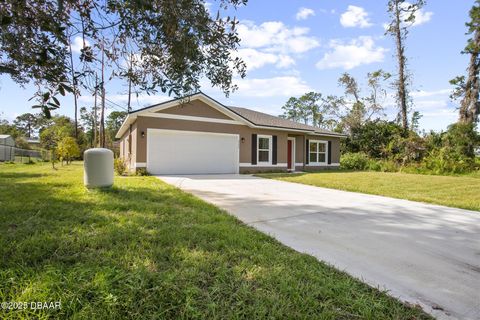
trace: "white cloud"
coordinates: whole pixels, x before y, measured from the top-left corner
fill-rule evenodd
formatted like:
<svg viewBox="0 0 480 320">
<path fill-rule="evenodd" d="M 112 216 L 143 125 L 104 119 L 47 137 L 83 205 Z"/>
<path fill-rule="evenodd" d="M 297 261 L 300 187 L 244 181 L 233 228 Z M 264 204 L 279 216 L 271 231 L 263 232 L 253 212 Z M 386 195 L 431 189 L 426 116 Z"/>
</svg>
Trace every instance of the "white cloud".
<svg viewBox="0 0 480 320">
<path fill-rule="evenodd" d="M 338 68 L 342 68 L 346 70 L 352 69 L 361 65 L 374 63 L 383 61 L 385 53 L 387 49 L 379 46 L 375 46 L 375 43 L 372 37 L 368 36 L 361 36 L 347 43 L 337 40 L 332 40 L 329 45 L 332 51 L 326 53 L 320 61 L 316 65 L 318 69 Z"/>
<path fill-rule="evenodd" d="M 291 56 L 282 54 L 277 54 L 265 52 L 262 52 L 256 49 L 248 48 L 243 48 L 245 49 L 240 49 L 233 54 L 243 59 L 242 60 L 246 63 L 248 71 L 260 68 L 266 65 L 271 64 L 278 68 L 286 68 L 295 64 L 294 60 Z"/>
<path fill-rule="evenodd" d="M 409 23 L 413 26 L 417 26 L 426 23 L 430 21 L 433 15 L 433 12 L 427 11 L 424 10 L 424 9 L 420 9 L 415 12 L 414 17 L 415 15 L 415 19 L 413 23 Z M 411 3 L 407 2 L 403 2 L 405 3 L 402 3 L 402 6 L 406 11 L 411 4 Z M 403 12 L 402 16 L 400 17 L 404 20 L 407 19 L 410 15 L 408 12 Z"/>
<path fill-rule="evenodd" d="M 296 20 L 305 20 L 309 17 L 311 16 L 315 16 L 315 11 L 312 9 L 303 7 L 299 9 L 299 10 L 296 14 Z"/>
<path fill-rule="evenodd" d="M 310 31 L 309 28 L 296 27 L 290 28 L 281 22 L 277 21 L 270 21 L 257 25 L 251 21 L 242 21 L 237 28 L 238 33 L 241 40 L 239 51 L 232 53 L 236 56 L 241 57 L 246 64 L 249 71 L 261 68 L 267 65 L 272 65 L 278 68 L 286 68 L 295 65 L 295 59 L 298 55 L 306 52 L 320 45 L 319 41 L 314 37 L 308 35 Z"/>
<path fill-rule="evenodd" d="M 81 53 L 81 48 L 82 50 L 84 46 L 83 43 L 83 38 L 79 36 L 76 36 L 71 44 L 72 52 L 79 54 Z M 85 46 L 90 46 L 90 42 L 87 40 L 85 40 Z"/>
<path fill-rule="evenodd" d="M 310 28 L 299 27 L 289 28 L 279 21 L 273 21 L 265 22 L 257 26 L 252 21 L 243 21 L 237 28 L 238 34 L 241 40 L 241 48 L 260 48 L 264 51 L 270 52 L 293 53 L 303 53 L 312 49 L 320 45 L 319 41 L 314 37 L 308 35 Z"/>
<path fill-rule="evenodd" d="M 439 89 L 441 90 L 427 91 L 423 90 L 415 91 L 411 92 L 411 96 L 415 98 L 428 97 L 442 95 L 450 95 L 452 91 L 452 89 Z"/>
<path fill-rule="evenodd" d="M 424 12 L 423 10 L 419 10 L 415 15 L 415 20 L 413 24 L 413 26 L 417 26 L 425 23 L 430 21 L 433 15 L 433 12 Z"/>
<path fill-rule="evenodd" d="M 239 90 L 232 94 L 233 97 L 237 96 L 248 97 L 277 97 L 281 96 L 284 97 L 297 96 L 313 90 L 312 88 L 297 76 L 278 76 L 280 77 L 264 78 L 238 79 L 234 82 L 239 86 Z"/>
<path fill-rule="evenodd" d="M 365 28 L 369 27 L 373 25 L 369 20 L 368 14 L 364 8 L 356 6 L 349 5 L 346 12 L 342 13 L 340 18 L 340 22 L 343 27 L 356 27 Z"/>
</svg>

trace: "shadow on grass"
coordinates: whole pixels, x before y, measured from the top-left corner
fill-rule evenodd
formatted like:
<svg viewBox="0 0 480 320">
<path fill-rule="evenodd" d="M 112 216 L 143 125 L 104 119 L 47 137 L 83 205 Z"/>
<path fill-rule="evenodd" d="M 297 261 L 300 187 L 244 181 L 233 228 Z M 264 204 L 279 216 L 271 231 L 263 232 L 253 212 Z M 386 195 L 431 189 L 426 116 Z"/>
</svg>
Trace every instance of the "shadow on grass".
<svg viewBox="0 0 480 320">
<path fill-rule="evenodd" d="M 253 230 L 215 207 L 165 184 L 152 177 L 136 177 L 117 179 L 116 186 L 108 190 L 86 190 L 82 184 L 80 169 L 68 168 L 54 172 L 32 166 L 20 172 L 0 173 L 0 184 L 5 187 L 0 195 L 1 214 L 0 225 L 0 295 L 3 301 L 62 301 L 61 310 L 44 310 L 0 311 L 10 318 L 64 318 L 73 317 L 98 319 L 105 318 L 127 319 L 158 318 L 309 318 L 320 317 L 334 319 L 359 318 L 428 318 L 420 310 L 407 308 L 398 302 L 334 269 L 317 262 L 314 258 L 294 252 L 267 236 Z"/>
</svg>

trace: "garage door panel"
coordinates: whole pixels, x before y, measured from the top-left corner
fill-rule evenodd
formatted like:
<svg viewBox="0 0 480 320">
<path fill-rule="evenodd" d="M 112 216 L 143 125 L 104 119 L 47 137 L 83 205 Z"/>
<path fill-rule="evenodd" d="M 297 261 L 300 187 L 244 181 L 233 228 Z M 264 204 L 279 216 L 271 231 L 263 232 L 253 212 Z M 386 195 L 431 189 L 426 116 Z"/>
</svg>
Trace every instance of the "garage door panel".
<svg viewBox="0 0 480 320">
<path fill-rule="evenodd" d="M 238 150 L 238 135 L 226 134 L 217 134 L 197 132 L 165 130 L 149 130 L 147 137 L 147 170 L 154 174 L 192 174 L 237 173 L 239 157 Z"/>
</svg>

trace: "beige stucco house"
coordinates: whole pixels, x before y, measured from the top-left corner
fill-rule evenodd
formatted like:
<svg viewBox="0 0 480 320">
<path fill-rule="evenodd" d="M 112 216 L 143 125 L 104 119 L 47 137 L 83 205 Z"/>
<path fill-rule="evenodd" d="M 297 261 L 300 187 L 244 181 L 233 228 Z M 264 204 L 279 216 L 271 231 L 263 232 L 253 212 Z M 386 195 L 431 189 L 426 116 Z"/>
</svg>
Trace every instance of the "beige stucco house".
<svg viewBox="0 0 480 320">
<path fill-rule="evenodd" d="M 142 168 L 153 174 L 195 174 L 238 173 L 268 171 L 285 171 L 289 170 L 306 171 L 338 167 L 340 158 L 340 140 L 344 135 L 328 131 L 244 108 L 226 106 L 202 93 L 198 93 L 186 98 L 168 101 L 132 112 L 128 115 L 117 134 L 120 141 L 120 155 L 127 163 L 130 170 Z"/>
</svg>

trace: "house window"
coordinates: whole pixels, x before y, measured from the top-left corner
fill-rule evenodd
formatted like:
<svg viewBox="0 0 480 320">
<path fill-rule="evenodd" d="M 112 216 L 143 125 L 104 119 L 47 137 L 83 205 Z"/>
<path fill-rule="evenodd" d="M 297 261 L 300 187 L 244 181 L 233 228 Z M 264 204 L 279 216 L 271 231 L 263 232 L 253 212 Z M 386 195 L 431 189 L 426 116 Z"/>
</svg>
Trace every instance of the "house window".
<svg viewBox="0 0 480 320">
<path fill-rule="evenodd" d="M 261 163 L 271 163 L 271 157 L 272 151 L 271 153 L 272 143 L 272 137 L 270 136 L 266 136 L 258 135 L 257 139 L 258 153 L 258 162 Z"/>
<path fill-rule="evenodd" d="M 326 163 L 327 155 L 327 142 L 323 141 L 317 141 L 313 140 L 309 142 L 309 163 L 312 164 L 324 164 Z"/>
</svg>

